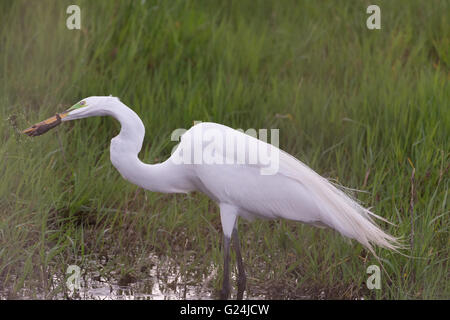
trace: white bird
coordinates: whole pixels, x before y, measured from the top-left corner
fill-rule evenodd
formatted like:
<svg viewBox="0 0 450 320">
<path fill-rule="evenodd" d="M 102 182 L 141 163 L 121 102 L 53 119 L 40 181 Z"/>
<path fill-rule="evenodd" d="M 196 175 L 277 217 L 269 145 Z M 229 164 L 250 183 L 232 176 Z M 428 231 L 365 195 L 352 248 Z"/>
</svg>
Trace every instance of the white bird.
<svg viewBox="0 0 450 320">
<path fill-rule="evenodd" d="M 297 159 L 272 145 L 226 126 L 214 123 L 201 123 L 194 126 L 184 133 L 178 146 L 169 159 L 159 164 L 145 164 L 137 157 L 142 147 L 145 131 L 145 127 L 137 114 L 115 97 L 92 96 L 82 100 L 66 111 L 22 131 L 27 135 L 34 136 L 42 134 L 62 122 L 94 116 L 111 116 L 121 123 L 121 132 L 111 140 L 110 153 L 111 162 L 124 178 L 132 183 L 150 191 L 168 193 L 187 193 L 193 191 L 203 192 L 219 205 L 224 239 L 224 267 L 223 282 L 220 298 L 227 299 L 230 292 L 229 275 L 229 255 L 231 238 L 236 251 L 238 270 L 238 299 L 242 299 L 246 283 L 246 277 L 240 249 L 237 228 L 237 218 L 242 217 L 250 220 L 256 217 L 270 219 L 289 219 L 316 226 L 332 228 L 348 238 L 355 239 L 373 253 L 373 244 L 395 251 L 401 247 L 398 239 L 388 234 L 375 224 L 372 217 L 387 221 L 362 206 L 338 188 Z M 264 173 L 263 169 L 268 169 L 268 163 L 261 160 L 249 161 L 255 154 L 264 148 L 276 163 L 275 172 Z M 238 147 L 227 149 L 227 143 Z"/>
</svg>

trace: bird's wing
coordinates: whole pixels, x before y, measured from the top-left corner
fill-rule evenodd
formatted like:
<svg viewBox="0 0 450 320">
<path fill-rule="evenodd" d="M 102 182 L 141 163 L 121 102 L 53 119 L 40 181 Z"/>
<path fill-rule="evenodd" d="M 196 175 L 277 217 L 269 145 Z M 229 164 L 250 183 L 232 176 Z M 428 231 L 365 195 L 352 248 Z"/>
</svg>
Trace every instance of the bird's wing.
<svg viewBox="0 0 450 320">
<path fill-rule="evenodd" d="M 257 217 L 273 219 L 282 218 L 300 221 L 313 224 L 319 224 L 320 217 L 318 209 L 312 200 L 305 185 L 283 173 L 285 165 L 277 162 L 283 159 L 278 148 L 241 132 L 222 125 L 211 123 L 203 123 L 194 127 L 183 136 L 181 149 L 185 150 L 196 143 L 202 146 L 203 162 L 194 164 L 196 175 L 199 180 L 197 188 L 219 203 L 227 203 L 237 207 L 241 215 L 248 218 Z M 234 152 L 230 152 L 229 145 L 234 145 Z M 196 148 L 191 148 L 192 152 Z M 191 160 L 195 159 L 192 155 Z"/>
<path fill-rule="evenodd" d="M 391 249 L 399 248 L 399 244 L 396 238 L 384 232 L 374 223 L 371 217 L 383 219 L 362 206 L 348 195 L 300 161 L 292 156 L 271 145 L 243 133 L 222 125 L 211 123 L 205 123 L 192 131 L 197 133 L 197 143 L 201 142 L 202 150 L 214 160 L 218 160 L 222 163 L 198 164 L 194 165 L 196 174 L 201 184 L 201 190 L 220 203 L 224 202 L 230 204 L 251 215 L 268 218 L 282 218 L 300 221 L 316 225 L 326 225 L 338 231 L 345 236 L 357 240 L 372 251 L 371 243 Z M 226 147 L 226 141 L 238 144 L 245 145 L 244 151 L 246 162 L 242 164 L 236 163 L 239 153 L 230 154 Z M 258 161 L 249 161 L 254 154 L 265 148 L 272 164 L 267 165 L 265 159 L 257 157 Z M 211 131 L 209 135 L 198 138 L 202 131 Z M 263 174 L 263 169 L 271 168 L 271 174 Z M 254 148 L 255 143 L 258 147 Z"/>
</svg>

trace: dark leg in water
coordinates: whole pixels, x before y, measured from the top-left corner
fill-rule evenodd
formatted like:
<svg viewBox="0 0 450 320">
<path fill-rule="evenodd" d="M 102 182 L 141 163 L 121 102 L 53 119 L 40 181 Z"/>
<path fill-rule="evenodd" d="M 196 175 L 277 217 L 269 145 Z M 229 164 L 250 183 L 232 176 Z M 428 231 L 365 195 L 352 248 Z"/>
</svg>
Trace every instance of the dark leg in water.
<svg viewBox="0 0 450 320">
<path fill-rule="evenodd" d="M 233 243 L 236 254 L 238 270 L 238 287 L 237 298 L 238 300 L 242 300 L 246 285 L 246 277 L 244 265 L 241 253 L 240 246 L 240 241 L 239 241 L 237 228 L 234 228 L 232 236 L 233 240 Z"/>
<path fill-rule="evenodd" d="M 225 235 L 224 236 L 224 262 L 223 279 L 223 283 L 222 288 L 220 294 L 220 299 L 224 300 L 228 299 L 230 292 L 230 280 L 229 282 L 230 274 L 229 264 L 230 258 L 230 241 L 231 239 Z"/>
</svg>

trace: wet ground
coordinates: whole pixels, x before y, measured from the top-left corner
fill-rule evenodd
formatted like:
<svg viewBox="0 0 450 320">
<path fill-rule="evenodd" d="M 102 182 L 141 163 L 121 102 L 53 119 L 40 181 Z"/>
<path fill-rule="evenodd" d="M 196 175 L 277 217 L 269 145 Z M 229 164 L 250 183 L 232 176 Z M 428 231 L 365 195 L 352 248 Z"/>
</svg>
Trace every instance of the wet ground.
<svg viewBox="0 0 450 320">
<path fill-rule="evenodd" d="M 141 274 L 146 276 L 137 278 L 131 274 L 117 275 L 110 273 L 108 277 L 103 276 L 96 272 L 83 276 L 80 282 L 81 289 L 66 293 L 70 299 L 94 299 L 109 300 L 146 299 L 150 300 L 179 299 L 215 299 L 214 294 L 209 287 L 212 276 L 216 274 L 216 269 L 211 270 L 210 277 L 205 277 L 199 281 L 199 279 L 189 279 L 189 277 L 182 276 L 179 268 L 174 261 L 167 257 L 160 258 L 151 254 L 149 258 L 149 267 L 142 270 Z"/>
<path fill-rule="evenodd" d="M 219 267 L 212 265 L 207 267 L 201 266 L 193 274 L 180 270 L 179 263 L 170 257 L 151 254 L 145 260 L 145 264 L 138 270 L 124 272 L 125 266 L 114 264 L 108 266 L 108 256 L 96 257 L 80 265 L 77 284 L 74 272 L 59 273 L 49 276 L 50 280 L 44 289 L 41 283 L 24 283 L 23 288 L 18 291 L 0 287 L 0 299 L 47 299 L 114 300 L 200 300 L 218 299 L 219 295 L 215 288 L 221 277 L 218 273 Z M 244 299 L 258 300 L 263 299 L 289 299 L 300 300 L 338 298 L 333 293 L 321 288 L 302 290 L 296 287 L 295 283 L 272 282 L 268 281 L 259 286 L 254 283 L 248 274 L 247 289 L 244 293 Z M 236 275 L 232 272 L 231 277 L 232 292 L 231 299 L 236 299 Z"/>
<path fill-rule="evenodd" d="M 159 257 L 151 254 L 148 259 L 148 267 L 142 268 L 137 275 L 130 273 L 122 274 L 113 271 L 105 272 L 100 268 L 105 263 L 101 259 L 88 261 L 80 271 L 77 284 L 75 276 L 76 272 L 71 272 L 65 275 L 61 274 L 53 275 L 51 281 L 51 287 L 46 289 L 40 288 L 38 284 L 34 285 L 25 283 L 24 288 L 11 295 L 11 288 L 0 290 L 0 299 L 67 299 L 110 300 L 181 300 L 199 299 L 206 300 L 219 298 L 213 287 L 212 281 L 217 279 L 218 268 L 213 266 L 208 267 L 206 273 L 201 279 L 181 274 L 180 269 L 175 261 L 167 257 Z M 264 299 L 265 295 L 249 295 L 245 292 L 244 299 Z M 235 277 L 233 273 L 231 281 L 235 282 Z"/>
</svg>

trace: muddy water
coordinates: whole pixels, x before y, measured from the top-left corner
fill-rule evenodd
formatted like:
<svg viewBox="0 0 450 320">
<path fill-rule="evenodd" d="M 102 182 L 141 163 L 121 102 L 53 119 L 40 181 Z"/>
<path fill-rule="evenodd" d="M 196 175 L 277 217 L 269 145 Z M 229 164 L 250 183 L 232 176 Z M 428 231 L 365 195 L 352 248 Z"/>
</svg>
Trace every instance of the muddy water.
<svg viewBox="0 0 450 320">
<path fill-rule="evenodd" d="M 79 289 L 71 290 L 67 280 L 71 278 L 71 274 L 59 274 L 51 276 L 50 288 L 44 289 L 37 284 L 26 283 L 23 289 L 13 295 L 9 294 L 10 290 L 0 290 L 0 299 L 78 299 L 101 300 L 159 300 L 200 299 L 205 300 L 218 298 L 214 289 L 213 281 L 217 281 L 218 273 L 218 268 L 212 265 L 207 268 L 207 272 L 203 272 L 201 276 L 182 275 L 178 264 L 173 260 L 167 257 L 159 257 L 151 254 L 148 259 L 148 266 L 136 275 L 130 274 L 121 275 L 120 272 L 112 271 L 105 272 L 103 267 L 105 263 L 99 259 L 91 260 L 81 265 L 78 279 Z M 263 299 L 264 296 L 253 295 L 249 296 L 245 292 L 244 299 Z M 235 284 L 235 277 L 233 273 L 231 282 Z M 120 265 L 115 269 L 120 271 Z M 68 282 L 77 284 L 73 280 Z"/>
<path fill-rule="evenodd" d="M 159 257 L 151 254 L 148 258 L 148 267 L 144 267 L 138 274 L 123 274 L 113 271 L 106 273 L 100 274 L 99 268 L 88 268 L 83 272 L 79 282 L 80 286 L 80 290 L 74 290 L 66 289 L 64 293 L 58 295 L 58 298 L 108 300 L 148 299 L 150 300 L 177 299 L 215 299 L 214 293 L 210 286 L 212 278 L 217 272 L 216 268 L 210 265 L 208 274 L 211 276 L 195 279 L 186 275 L 182 275 L 179 267 L 177 263 L 168 257 Z M 55 279 L 54 283 L 67 281 L 67 275 L 64 279 Z M 91 261 L 91 263 L 99 265 L 98 261 Z M 117 269 L 121 269 L 119 265 Z"/>
<path fill-rule="evenodd" d="M 22 289 L 15 291 L 10 288 L 5 288 L 0 285 L 0 299 L 56 299 L 121 300 L 191 300 L 195 299 L 206 300 L 219 298 L 214 286 L 221 277 L 218 273 L 218 267 L 213 265 L 196 270 L 195 274 L 191 274 L 181 271 L 177 261 L 168 257 L 163 257 L 152 254 L 145 259 L 145 263 L 141 270 L 121 274 L 120 270 L 127 267 L 116 264 L 108 264 L 108 260 L 117 261 L 110 257 L 95 257 L 80 264 L 79 285 L 78 289 L 72 291 L 69 284 L 77 282 L 68 280 L 74 275 L 60 273 L 49 276 L 50 281 L 46 284 L 47 288 L 42 288 L 42 282 L 36 279 L 31 283 L 26 281 Z M 244 292 L 244 299 L 293 299 L 297 300 L 312 299 L 326 299 L 325 293 L 303 292 L 285 290 L 286 286 L 282 284 L 270 284 L 263 288 L 252 287 Z M 231 299 L 236 299 L 236 274 L 232 273 L 230 278 L 232 287 Z"/>
<path fill-rule="evenodd" d="M 111 276 L 107 278 L 95 272 L 86 274 L 80 280 L 81 289 L 65 293 L 69 298 L 76 299 L 124 300 L 129 299 L 148 299 L 152 300 L 175 299 L 215 299 L 214 294 L 209 286 L 212 276 L 201 279 L 194 280 L 180 274 L 180 268 L 172 261 L 168 258 L 160 258 L 153 255 L 149 257 L 151 267 L 145 271 L 145 276 L 138 279 L 131 275 L 115 275 L 111 272 Z M 215 275 L 217 271 L 211 267 L 211 275 Z"/>
<path fill-rule="evenodd" d="M 107 280 L 95 278 L 89 278 L 81 282 L 81 289 L 72 293 L 68 292 L 68 297 L 72 299 L 114 300 L 131 300 L 138 299 L 146 300 L 201 299 L 213 299 L 214 297 L 209 290 L 205 290 L 200 286 L 181 284 L 172 285 L 157 278 L 150 277 L 146 279 L 140 279 L 139 281 L 125 285 L 117 284 L 121 281 L 115 282 L 111 282 Z"/>
</svg>

